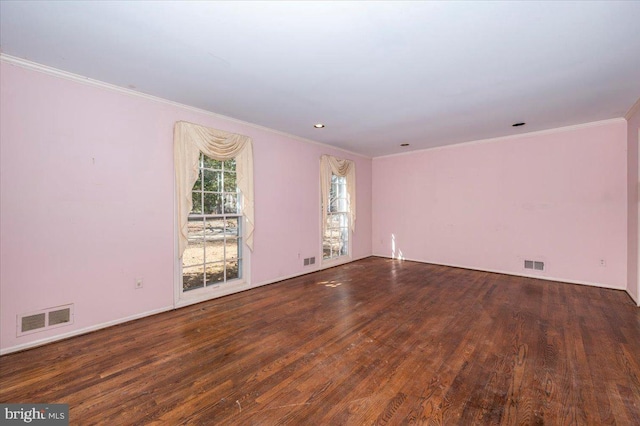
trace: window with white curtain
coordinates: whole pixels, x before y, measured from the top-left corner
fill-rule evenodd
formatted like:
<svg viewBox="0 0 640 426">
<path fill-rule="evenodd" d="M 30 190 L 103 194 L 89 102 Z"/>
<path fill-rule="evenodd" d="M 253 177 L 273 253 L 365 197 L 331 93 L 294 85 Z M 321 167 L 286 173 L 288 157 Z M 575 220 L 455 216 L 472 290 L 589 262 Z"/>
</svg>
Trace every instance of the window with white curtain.
<svg viewBox="0 0 640 426">
<path fill-rule="evenodd" d="M 331 185 L 327 202 L 326 222 L 323 237 L 323 260 L 327 260 L 349 255 L 349 204 L 347 194 L 347 178 L 343 176 L 338 176 L 332 173 L 331 178 Z"/>
<path fill-rule="evenodd" d="M 351 256 L 351 236 L 355 229 L 356 183 L 355 164 L 352 160 L 342 159 L 327 155 L 322 155 L 320 159 L 321 200 L 322 218 L 322 243 L 323 261 L 332 261 Z"/>
<path fill-rule="evenodd" d="M 250 285 L 250 253 L 253 249 L 254 213 L 253 170 L 253 145 L 250 137 L 181 121 L 174 126 L 174 163 L 176 179 L 177 265 L 179 272 L 176 277 L 176 304 L 191 303 L 209 298 L 218 294 L 227 294 L 245 289 Z"/>
</svg>

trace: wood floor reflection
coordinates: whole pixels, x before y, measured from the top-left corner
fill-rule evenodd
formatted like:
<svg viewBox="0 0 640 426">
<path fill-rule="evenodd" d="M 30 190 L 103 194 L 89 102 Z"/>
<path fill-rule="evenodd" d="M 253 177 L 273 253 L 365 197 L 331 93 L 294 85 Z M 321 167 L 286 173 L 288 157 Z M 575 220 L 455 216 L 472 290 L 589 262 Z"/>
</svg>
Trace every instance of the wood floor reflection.
<svg viewBox="0 0 640 426">
<path fill-rule="evenodd" d="M 359 425 L 364 424 L 640 424 L 640 311 L 625 292 L 373 257 L 360 261 L 128 323 L 0 358 L 0 402 L 69 403 L 71 424 Z"/>
</svg>

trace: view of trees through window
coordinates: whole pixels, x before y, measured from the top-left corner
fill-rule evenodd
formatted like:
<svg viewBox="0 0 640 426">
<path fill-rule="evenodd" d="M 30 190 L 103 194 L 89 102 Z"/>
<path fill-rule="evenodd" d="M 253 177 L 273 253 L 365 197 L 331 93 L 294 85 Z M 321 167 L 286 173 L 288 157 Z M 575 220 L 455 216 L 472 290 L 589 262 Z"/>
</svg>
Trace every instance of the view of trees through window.
<svg viewBox="0 0 640 426">
<path fill-rule="evenodd" d="M 327 205 L 327 222 L 323 237 L 323 259 L 327 260 L 343 256 L 348 255 L 349 245 L 349 215 L 346 182 L 346 177 L 342 177 L 332 174 L 329 198 Z"/>
<path fill-rule="evenodd" d="M 188 291 L 222 283 L 231 280 L 241 278 L 242 264 L 242 231 L 241 193 L 237 189 L 235 159 L 220 161 L 209 158 L 201 154 L 199 164 L 199 176 L 192 190 L 193 206 L 188 219 L 188 245 L 183 255 L 182 269 L 183 273 L 183 291 Z"/>
</svg>

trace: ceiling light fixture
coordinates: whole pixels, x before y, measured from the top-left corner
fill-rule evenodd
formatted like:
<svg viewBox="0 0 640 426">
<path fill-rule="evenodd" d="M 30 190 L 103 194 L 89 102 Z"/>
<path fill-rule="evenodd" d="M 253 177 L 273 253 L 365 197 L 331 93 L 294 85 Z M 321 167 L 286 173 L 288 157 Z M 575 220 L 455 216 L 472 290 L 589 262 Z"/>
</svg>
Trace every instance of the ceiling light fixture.
<svg viewBox="0 0 640 426">
<path fill-rule="evenodd" d="M 313 127 L 318 129 L 326 127 L 325 126 L 325 125 L 321 123 L 317 123 L 316 125 L 315 123 Z"/>
<path fill-rule="evenodd" d="M 400 144 L 401 147 L 405 147 L 411 145 L 408 143 L 404 143 Z"/>
<path fill-rule="evenodd" d="M 516 127 L 523 126 L 527 123 L 524 122 L 518 122 L 520 123 L 516 123 L 512 124 L 512 127 Z"/>
</svg>

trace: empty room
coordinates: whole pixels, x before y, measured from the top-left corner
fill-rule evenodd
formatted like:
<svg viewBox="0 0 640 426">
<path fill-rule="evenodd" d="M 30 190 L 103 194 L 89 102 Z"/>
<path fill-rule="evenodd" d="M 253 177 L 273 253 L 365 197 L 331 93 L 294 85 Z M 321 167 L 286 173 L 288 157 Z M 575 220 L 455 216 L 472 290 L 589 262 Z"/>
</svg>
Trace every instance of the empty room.
<svg viewBox="0 0 640 426">
<path fill-rule="evenodd" d="M 428 2 L 0 1 L 0 416 L 2 424 L 197 425 L 531 424 L 640 425 L 640 290 L 639 273 L 640 1 L 546 2 Z"/>
</svg>

